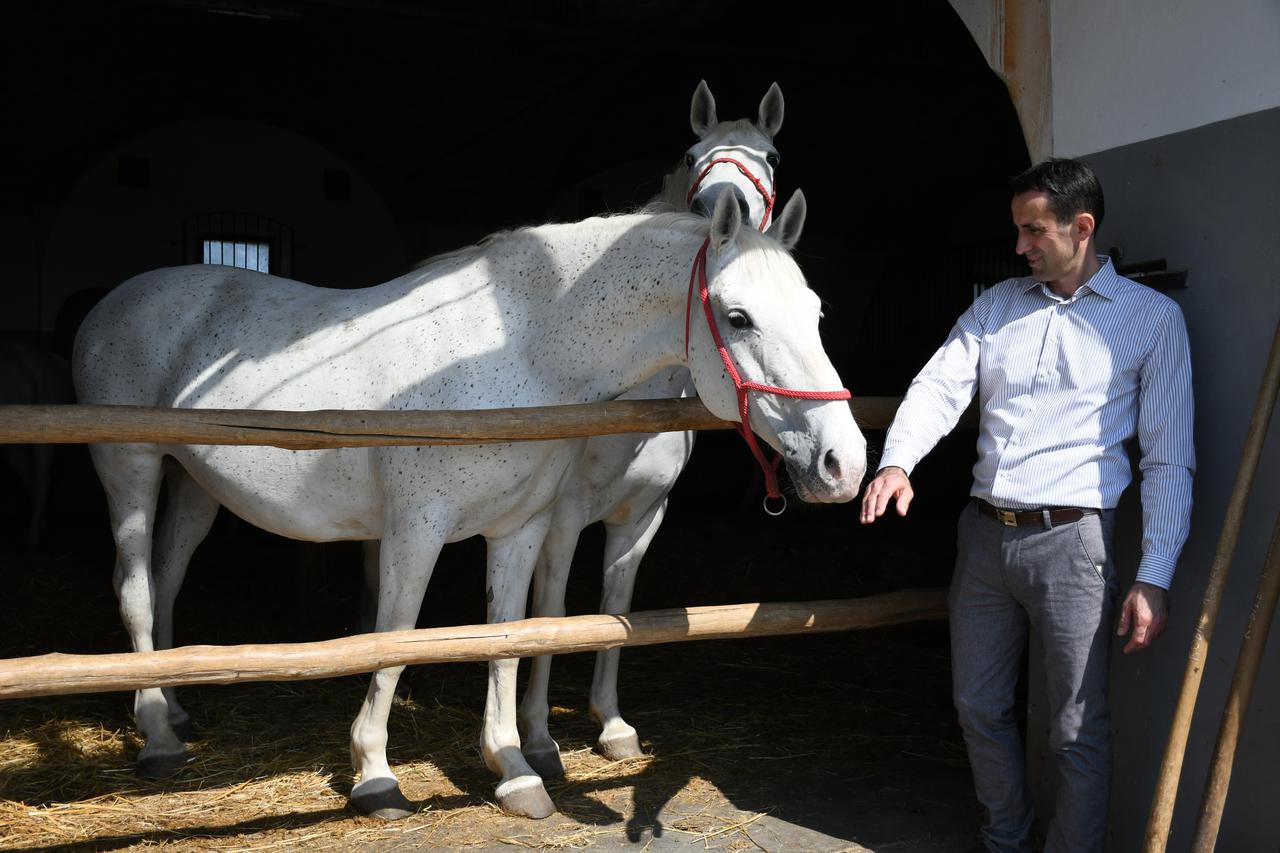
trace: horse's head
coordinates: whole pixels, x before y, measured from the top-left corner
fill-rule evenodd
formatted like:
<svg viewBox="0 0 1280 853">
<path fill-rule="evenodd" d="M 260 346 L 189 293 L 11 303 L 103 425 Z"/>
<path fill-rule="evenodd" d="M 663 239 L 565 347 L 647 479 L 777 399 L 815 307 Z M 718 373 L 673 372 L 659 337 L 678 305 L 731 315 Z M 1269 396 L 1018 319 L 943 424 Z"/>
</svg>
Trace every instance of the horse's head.
<svg viewBox="0 0 1280 853">
<path fill-rule="evenodd" d="M 808 501 L 843 502 L 856 497 L 866 465 L 865 440 L 855 423 L 846 399 L 816 399 L 793 396 L 786 392 L 836 392 L 842 383 L 823 349 L 819 335 L 820 301 L 787 251 L 799 234 L 792 209 L 799 204 L 803 219 L 803 195 L 798 192 L 766 236 L 746 226 L 736 200 L 726 193 L 718 199 L 710 221 L 705 270 L 707 301 L 717 332 L 713 332 L 695 294 L 690 328 L 688 365 L 700 398 L 711 412 L 723 419 L 741 422 L 739 393 L 715 339 L 717 333 L 742 382 L 749 386 L 746 395 L 750 428 L 783 456 L 799 496 Z M 749 389 L 750 384 L 769 386 L 771 390 Z"/>
<path fill-rule="evenodd" d="M 782 125 L 784 101 L 780 88 L 775 82 L 762 99 L 755 123 L 747 119 L 723 122 L 717 120 L 715 101 L 705 81 L 701 81 L 694 93 L 691 106 L 691 127 L 700 140 L 685 153 L 687 175 L 686 202 L 690 210 L 701 215 L 709 214 L 722 192 L 729 191 L 738 202 L 742 216 L 758 229 L 767 224 L 775 192 L 774 171 L 780 161 L 772 140 Z"/>
</svg>

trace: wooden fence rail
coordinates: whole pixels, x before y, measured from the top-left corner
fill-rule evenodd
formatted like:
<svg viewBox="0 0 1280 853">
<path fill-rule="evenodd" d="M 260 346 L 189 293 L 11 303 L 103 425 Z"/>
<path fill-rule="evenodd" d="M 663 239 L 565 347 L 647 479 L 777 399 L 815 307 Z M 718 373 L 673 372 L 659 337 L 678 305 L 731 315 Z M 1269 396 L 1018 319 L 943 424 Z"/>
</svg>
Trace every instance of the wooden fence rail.
<svg viewBox="0 0 1280 853">
<path fill-rule="evenodd" d="M 197 684 L 318 679 L 408 664 L 491 660 L 695 640 L 739 638 L 840 631 L 946 617 L 945 590 L 911 590 L 860 599 L 779 604 L 749 604 L 686 608 L 628 614 L 529 619 L 509 623 L 372 634 L 313 643 L 228 646 L 192 646 L 157 652 L 92 655 L 53 654 L 0 661 L 0 699 Z M 41 406 L 0 405 L 0 443 L 80 443 L 135 442 L 272 446 L 296 450 L 362 446 L 461 444 L 578 438 L 604 434 L 731 428 L 732 424 L 714 417 L 698 399 L 668 399 L 525 408 L 453 411 L 320 411 L 298 412 L 73 405 Z M 900 400 L 892 397 L 860 397 L 849 403 L 863 429 L 886 429 Z"/>
<path fill-rule="evenodd" d="M 451 411 L 363 411 L 329 410 L 298 412 L 252 410 L 186 409 L 84 405 L 0 405 L 0 443 L 71 443 L 150 442 L 173 444 L 265 445 L 297 450 L 360 446 L 443 445 L 577 438 L 605 434 L 732 428 L 733 424 L 714 417 L 697 398 L 683 399 L 633 400 L 559 406 Z M 889 425 L 900 398 L 862 397 L 850 402 L 856 418 L 863 429 L 884 429 Z"/>
<path fill-rule="evenodd" d="M 7 699 L 199 684 L 322 679 L 408 664 L 478 661 L 597 650 L 606 648 L 714 639 L 742 638 L 843 631 L 946 618 L 945 589 L 902 591 L 857 599 L 788 603 L 760 603 L 682 608 L 624 614 L 525 619 L 506 623 L 389 632 L 307 643 L 227 646 L 191 646 L 156 652 L 89 655 L 52 654 L 0 661 L 0 699 Z"/>
</svg>

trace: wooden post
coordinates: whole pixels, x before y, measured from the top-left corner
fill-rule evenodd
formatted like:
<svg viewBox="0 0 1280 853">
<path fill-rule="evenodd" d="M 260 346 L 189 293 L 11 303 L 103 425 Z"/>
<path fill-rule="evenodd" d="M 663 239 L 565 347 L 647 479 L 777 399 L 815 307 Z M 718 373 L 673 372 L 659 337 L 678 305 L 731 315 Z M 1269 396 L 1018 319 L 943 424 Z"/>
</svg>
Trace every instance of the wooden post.
<svg viewBox="0 0 1280 853">
<path fill-rule="evenodd" d="M 94 655 L 55 654 L 0 661 L 0 699 L 115 691 L 195 684 L 306 680 L 340 676 L 411 664 L 472 661 L 598 650 L 605 648 L 698 640 L 740 638 L 840 631 L 946 618 L 945 589 L 908 590 L 858 599 L 793 603 L 773 603 L 696 607 L 625 614 L 529 619 L 504 623 L 369 634 L 320 642 L 270 645 L 193 646 L 155 652 Z"/>
<path fill-rule="evenodd" d="M 1202 803 L 1192 850 L 1196 853 L 1211 853 L 1215 848 L 1240 734 L 1248 709 L 1253 687 L 1256 681 L 1280 594 L 1280 517 L 1277 517 L 1269 549 L 1240 651 L 1228 699 L 1223 712 L 1212 766 L 1202 797 Z"/>
<path fill-rule="evenodd" d="M 1144 840 L 1144 853 L 1162 853 L 1166 848 L 1189 731 L 1210 642 L 1221 604 L 1222 593 L 1238 541 L 1243 518 L 1280 386 L 1280 324 L 1278 324 L 1257 399 L 1213 562 L 1211 566 L 1200 617 L 1195 632 L 1158 779 Z"/>
</svg>

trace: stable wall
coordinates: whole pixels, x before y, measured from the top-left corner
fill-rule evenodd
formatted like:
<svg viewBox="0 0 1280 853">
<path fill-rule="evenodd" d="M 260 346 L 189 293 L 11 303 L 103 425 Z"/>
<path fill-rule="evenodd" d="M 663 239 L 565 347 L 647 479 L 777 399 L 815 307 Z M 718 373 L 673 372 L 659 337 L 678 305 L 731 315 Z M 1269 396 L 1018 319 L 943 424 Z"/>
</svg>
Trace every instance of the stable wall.
<svg viewBox="0 0 1280 853">
<path fill-rule="evenodd" d="M 1102 249 L 1119 245 L 1130 262 L 1165 257 L 1171 268 L 1188 270 L 1188 289 L 1171 293 L 1186 314 L 1195 374 L 1197 469 L 1191 533 L 1172 590 L 1170 628 L 1155 648 L 1139 656 L 1117 656 L 1112 685 L 1117 752 L 1110 850 L 1139 849 L 1183 671 L 1266 357 L 1280 314 L 1280 77 L 1280 7 L 1271 0 L 1231 0 L 1221 3 L 1082 0 L 1051 5 L 1053 135 L 1055 156 L 1082 156 L 1097 170 L 1107 194 L 1108 216 L 1099 236 Z M 1204 673 L 1168 850 L 1188 849 L 1229 683 L 1280 500 L 1280 425 L 1276 423 L 1262 461 Z M 1280 766 L 1280 744 L 1271 733 L 1280 696 L 1280 638 L 1272 638 L 1248 714 L 1219 839 L 1219 850 L 1274 850 L 1280 834 L 1280 813 L 1275 809 L 1276 768 Z M 1131 544 L 1138 538 L 1135 494 L 1117 538 Z"/>
<path fill-rule="evenodd" d="M 53 213 L 43 245 L 29 249 L 41 258 L 42 300 L 39 326 L 51 329 L 59 306 L 74 293 L 86 288 L 109 288 L 142 271 L 187 263 L 183 226 L 188 216 L 228 211 L 268 218 L 294 229 L 292 278 L 334 288 L 375 284 L 406 272 L 408 261 L 393 218 L 371 187 L 339 158 L 304 137 L 264 125 L 236 121 L 212 120 L 177 124 L 150 131 L 111 151 L 84 175 Z M 120 155 L 146 158 L 149 164 L 148 187 L 122 186 L 117 174 Z M 351 181 L 347 200 L 325 200 L 325 170 L 345 172 Z M 7 318 L 8 328 L 33 328 L 35 317 L 22 313 Z M 11 292 L 25 289 L 10 282 Z"/>
<path fill-rule="evenodd" d="M 1129 260 L 1167 258 L 1171 268 L 1188 270 L 1188 289 L 1169 293 L 1180 303 L 1187 321 L 1195 379 L 1197 468 L 1191 533 L 1172 588 L 1170 629 L 1154 648 L 1140 655 L 1116 657 L 1112 682 L 1117 761 L 1112 809 L 1112 851 L 1138 850 L 1207 579 L 1272 337 L 1280 316 L 1280 164 L 1280 109 L 1274 109 L 1086 156 L 1107 190 L 1108 215 L 1100 234 L 1102 246 L 1120 245 Z M 1275 421 L 1262 459 L 1204 674 L 1195 722 L 1191 731 L 1169 851 L 1188 849 L 1225 698 L 1272 529 L 1280 509 L 1280 421 Z M 1280 637 L 1272 636 L 1246 720 L 1218 845 L 1219 850 L 1274 850 L 1280 834 L 1280 811 L 1275 808 L 1280 745 L 1273 732 L 1280 698 Z M 1139 527 L 1136 511 L 1131 511 L 1116 536 L 1120 542 L 1136 543 Z"/>
<path fill-rule="evenodd" d="M 1221 0 L 1211 3 L 1194 0 L 1072 0 L 1068 2 L 1051 2 L 1053 149 L 1054 156 L 1080 156 L 1280 106 L 1280 5 L 1273 0 Z"/>
</svg>

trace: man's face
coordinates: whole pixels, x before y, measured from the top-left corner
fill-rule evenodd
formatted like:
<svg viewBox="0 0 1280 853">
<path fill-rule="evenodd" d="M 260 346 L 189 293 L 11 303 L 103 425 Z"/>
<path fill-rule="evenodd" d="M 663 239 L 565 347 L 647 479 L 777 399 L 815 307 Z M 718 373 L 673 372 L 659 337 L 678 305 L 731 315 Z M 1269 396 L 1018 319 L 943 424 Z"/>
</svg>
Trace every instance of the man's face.
<svg viewBox="0 0 1280 853">
<path fill-rule="evenodd" d="M 1017 229 L 1016 252 L 1025 257 L 1036 281 L 1053 282 L 1070 276 L 1072 272 L 1080 269 L 1088 249 L 1088 238 L 1092 231 L 1092 217 L 1085 213 L 1066 223 L 1060 223 L 1050 209 L 1048 194 L 1039 190 L 1014 196 L 1011 205 L 1014 225 Z M 1087 217 L 1088 223 L 1081 223 L 1081 217 Z"/>
</svg>

